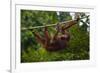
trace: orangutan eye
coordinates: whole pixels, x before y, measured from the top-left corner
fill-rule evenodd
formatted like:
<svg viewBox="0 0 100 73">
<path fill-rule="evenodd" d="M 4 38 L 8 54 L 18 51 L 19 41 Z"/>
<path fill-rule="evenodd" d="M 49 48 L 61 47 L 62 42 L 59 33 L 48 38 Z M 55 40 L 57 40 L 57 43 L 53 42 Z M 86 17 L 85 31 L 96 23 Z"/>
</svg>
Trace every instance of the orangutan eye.
<svg viewBox="0 0 100 73">
<path fill-rule="evenodd" d="M 61 37 L 61 40 L 65 40 L 67 38 L 65 37 Z"/>
</svg>

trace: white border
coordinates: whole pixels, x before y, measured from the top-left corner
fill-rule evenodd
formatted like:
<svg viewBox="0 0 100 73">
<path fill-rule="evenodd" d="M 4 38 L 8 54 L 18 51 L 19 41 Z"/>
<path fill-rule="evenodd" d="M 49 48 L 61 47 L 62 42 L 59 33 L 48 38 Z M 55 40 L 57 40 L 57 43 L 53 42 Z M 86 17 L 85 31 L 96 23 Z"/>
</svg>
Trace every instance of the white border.
<svg viewBox="0 0 100 73">
<path fill-rule="evenodd" d="M 11 29 L 12 35 L 11 34 L 12 38 L 12 44 L 11 49 L 12 47 L 11 51 L 12 55 L 11 53 L 11 72 L 15 72 L 19 71 L 17 72 L 22 71 L 22 72 L 25 71 L 33 71 L 46 70 L 50 69 L 48 70 L 55 69 L 63 69 L 70 68 L 74 68 L 78 67 L 77 68 L 81 67 L 94 66 L 95 64 L 95 44 L 94 46 L 95 42 L 95 30 L 94 32 L 95 28 L 95 11 L 93 7 L 89 8 L 85 6 L 86 7 L 76 7 L 79 5 L 71 6 L 66 6 L 68 5 L 62 6 L 54 6 L 50 5 L 52 6 L 40 5 L 35 5 L 27 4 L 29 5 L 25 4 L 26 5 L 22 4 L 14 4 L 14 7 L 12 7 L 12 22 L 10 22 L 14 25 L 11 26 L 12 30 Z M 48 62 L 44 63 L 46 62 L 42 63 L 43 62 L 39 63 L 27 63 L 23 64 L 25 63 L 21 64 L 20 61 L 20 9 L 38 10 L 57 11 L 78 12 L 89 12 L 90 14 L 90 25 L 91 23 L 90 28 L 90 50 L 91 48 L 90 53 L 90 60 L 80 61 L 71 61 L 55 62 Z"/>
</svg>

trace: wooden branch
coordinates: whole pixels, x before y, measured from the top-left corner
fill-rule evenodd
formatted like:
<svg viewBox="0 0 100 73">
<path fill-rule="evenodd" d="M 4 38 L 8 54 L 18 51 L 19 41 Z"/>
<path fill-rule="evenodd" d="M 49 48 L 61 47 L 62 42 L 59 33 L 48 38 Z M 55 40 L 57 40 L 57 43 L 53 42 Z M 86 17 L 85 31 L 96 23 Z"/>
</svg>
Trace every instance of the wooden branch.
<svg viewBox="0 0 100 73">
<path fill-rule="evenodd" d="M 30 27 L 26 28 L 26 27 L 21 28 L 21 30 L 29 30 L 34 29 L 47 27 L 56 26 L 56 24 L 52 24 L 50 25 L 40 26 Z"/>
<path fill-rule="evenodd" d="M 48 27 L 56 26 L 57 24 L 57 23 L 53 24 L 50 24 L 42 26 L 29 27 L 28 28 L 24 27 L 20 29 L 22 30 L 29 30 L 41 28 Z M 77 20 L 71 20 L 67 21 L 61 22 L 59 24 L 69 24 L 71 22 L 75 21 L 76 22 Z M 90 16 L 86 16 L 79 19 L 79 20 L 82 19 L 83 19 Z M 75 23 L 75 24 L 76 24 L 77 23 Z M 72 23 L 72 25 L 73 25 L 73 24 Z M 66 26 L 66 28 L 67 28 L 67 27 Z M 68 26 L 68 28 L 69 28 L 69 27 Z"/>
<path fill-rule="evenodd" d="M 28 28 L 24 27 L 20 29 L 22 30 L 29 30 L 41 28 L 48 27 L 56 26 L 57 24 L 57 23 L 53 24 L 50 24 L 42 26 L 29 27 Z M 59 24 L 66 24 L 72 21 L 76 21 L 74 20 L 70 20 L 68 21 L 60 22 Z"/>
</svg>

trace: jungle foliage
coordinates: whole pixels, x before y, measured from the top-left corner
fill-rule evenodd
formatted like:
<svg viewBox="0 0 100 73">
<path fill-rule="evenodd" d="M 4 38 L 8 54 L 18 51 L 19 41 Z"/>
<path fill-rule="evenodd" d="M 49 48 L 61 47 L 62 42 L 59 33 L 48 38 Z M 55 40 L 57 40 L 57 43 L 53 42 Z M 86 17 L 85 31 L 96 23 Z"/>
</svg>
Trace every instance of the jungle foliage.
<svg viewBox="0 0 100 73">
<path fill-rule="evenodd" d="M 68 47 L 63 50 L 54 52 L 50 52 L 45 50 L 46 49 L 42 47 L 36 40 L 33 33 L 32 32 L 33 30 L 21 30 L 21 60 L 22 64 L 24 61 L 24 63 L 29 62 L 42 62 L 53 61 L 74 60 L 85 60 L 89 59 L 89 50 L 90 52 L 89 45 L 89 29 L 87 32 L 87 28 L 89 28 L 89 17 L 86 17 L 88 18 L 84 21 L 81 20 L 78 24 L 75 25 L 70 28 L 69 29 L 68 31 L 70 32 L 71 38 L 68 44 Z M 72 15 L 71 17 L 70 12 L 58 12 L 61 14 L 58 16 L 56 11 L 44 11 L 28 10 L 21 10 L 21 21 L 20 25 L 21 23 L 21 28 L 26 27 L 24 28 L 33 27 L 45 25 L 58 23 L 63 21 L 67 21 L 72 19 Z M 48 27 L 49 33 L 52 35 L 50 36 L 54 35 L 55 31 L 56 31 L 55 28 L 57 27 Z M 43 37 L 43 28 L 41 29 L 33 29 L 35 30 L 33 31 L 38 31 L 40 35 L 41 34 Z M 80 17 L 83 17 L 87 15 L 84 13 L 79 13 L 81 14 Z M 82 25 L 78 25 L 80 24 L 81 21 L 82 23 Z"/>
</svg>

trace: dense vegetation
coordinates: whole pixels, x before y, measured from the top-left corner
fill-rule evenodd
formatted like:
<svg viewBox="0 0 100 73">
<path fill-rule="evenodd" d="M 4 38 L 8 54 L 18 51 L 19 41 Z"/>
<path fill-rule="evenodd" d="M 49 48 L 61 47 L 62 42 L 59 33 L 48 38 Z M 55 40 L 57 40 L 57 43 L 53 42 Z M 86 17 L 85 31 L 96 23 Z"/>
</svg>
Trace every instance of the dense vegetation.
<svg viewBox="0 0 100 73">
<path fill-rule="evenodd" d="M 82 24 L 80 27 L 80 24 L 79 26 L 80 22 L 77 24 L 71 27 L 68 31 L 70 32 L 71 38 L 68 44 L 68 47 L 63 50 L 54 52 L 50 52 L 45 50 L 46 49 L 42 47 L 36 40 L 33 33 L 32 34 L 32 30 L 21 30 L 21 62 L 39 62 L 54 61 L 71 60 L 85 60 L 89 59 L 89 29 L 87 32 L 87 28 L 89 28 L 89 25 L 86 24 L 89 24 L 89 18 L 88 16 L 85 22 L 81 20 Z M 26 27 L 26 28 L 31 27 L 39 26 L 44 25 L 53 24 L 63 21 L 70 20 L 72 19 L 72 15 L 71 17 L 70 12 L 59 12 L 59 16 L 58 16 L 56 11 L 42 11 L 26 10 L 21 10 L 21 28 Z M 54 34 L 56 30 L 55 31 L 55 27 L 49 27 L 48 30 L 49 28 L 49 32 L 52 36 Z M 34 29 L 34 31 L 38 31 L 43 37 L 43 29 Z M 87 15 L 84 13 L 80 13 L 81 15 L 79 16 L 83 17 Z"/>
</svg>

